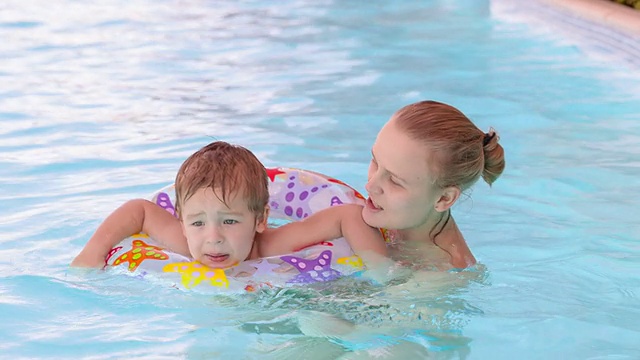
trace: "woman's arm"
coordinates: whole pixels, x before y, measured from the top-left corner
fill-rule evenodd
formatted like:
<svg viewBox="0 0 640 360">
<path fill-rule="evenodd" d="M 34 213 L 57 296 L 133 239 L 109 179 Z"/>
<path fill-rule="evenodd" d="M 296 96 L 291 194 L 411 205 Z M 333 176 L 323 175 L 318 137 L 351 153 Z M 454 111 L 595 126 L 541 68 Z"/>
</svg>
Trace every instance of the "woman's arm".
<svg viewBox="0 0 640 360">
<path fill-rule="evenodd" d="M 259 254 L 262 257 L 286 254 L 296 251 L 311 245 L 341 237 L 345 238 L 355 253 L 359 255 L 366 253 L 372 253 L 383 256 L 387 255 L 386 245 L 380 231 L 367 225 L 362 218 L 362 206 L 353 204 L 346 204 L 327 208 L 300 221 L 292 222 L 277 228 L 268 229 L 259 236 L 258 246 Z"/>
<path fill-rule="evenodd" d="M 127 237 L 141 232 L 145 233 L 173 252 L 189 256 L 188 246 L 183 234 L 179 220 L 165 210 L 150 201 L 142 199 L 135 199 L 127 202 L 110 214 L 100 225 L 82 250 L 72 262 L 70 266 L 81 267 L 100 267 L 104 265 L 106 256 L 112 248 Z"/>
<path fill-rule="evenodd" d="M 476 260 L 466 242 L 463 236 L 452 217 L 450 220 L 450 230 L 442 238 L 438 237 L 434 240 L 434 244 L 449 254 L 450 258 L 450 264 L 455 268 L 466 268 L 476 264 Z"/>
</svg>

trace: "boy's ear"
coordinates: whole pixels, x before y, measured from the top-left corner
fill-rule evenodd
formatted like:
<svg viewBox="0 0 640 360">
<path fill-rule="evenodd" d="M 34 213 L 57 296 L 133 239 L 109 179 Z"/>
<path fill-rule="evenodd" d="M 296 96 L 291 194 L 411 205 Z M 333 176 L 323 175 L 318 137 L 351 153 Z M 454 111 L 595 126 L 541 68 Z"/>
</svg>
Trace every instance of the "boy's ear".
<svg viewBox="0 0 640 360">
<path fill-rule="evenodd" d="M 256 220 L 256 232 L 261 233 L 267 228 L 267 223 L 270 209 L 269 205 L 266 205 L 265 207 L 262 215 L 257 217 Z"/>
<path fill-rule="evenodd" d="M 436 202 L 434 207 L 437 212 L 443 212 L 449 209 L 457 200 L 461 194 L 460 188 L 456 186 L 450 186 L 443 189 L 440 197 Z"/>
</svg>

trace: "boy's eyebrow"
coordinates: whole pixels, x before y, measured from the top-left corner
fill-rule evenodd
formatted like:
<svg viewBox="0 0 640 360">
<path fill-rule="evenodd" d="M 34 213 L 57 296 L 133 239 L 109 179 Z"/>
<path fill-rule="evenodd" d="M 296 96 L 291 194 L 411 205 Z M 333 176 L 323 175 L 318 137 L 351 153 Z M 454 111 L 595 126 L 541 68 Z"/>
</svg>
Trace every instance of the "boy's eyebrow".
<svg viewBox="0 0 640 360">
<path fill-rule="evenodd" d="M 228 215 L 241 216 L 242 214 L 242 212 L 230 211 L 218 211 L 217 214 Z M 202 215 L 206 213 L 203 211 L 198 211 L 200 212 L 185 214 L 184 218 L 186 219 L 190 218 L 194 218 Z"/>
<path fill-rule="evenodd" d="M 242 214 L 242 212 L 230 211 L 220 211 L 217 213 L 227 215 L 232 215 L 241 216 Z"/>
<path fill-rule="evenodd" d="M 202 210 L 201 212 L 193 213 L 184 214 L 184 217 L 185 219 L 194 218 L 203 214 Z"/>
<path fill-rule="evenodd" d="M 385 171 L 402 182 L 405 183 L 407 183 L 407 181 L 401 177 L 400 177 L 394 173 L 389 170 L 385 168 Z M 372 148 L 371 152 L 371 156 L 372 154 L 373 159 L 377 161 Z"/>
</svg>

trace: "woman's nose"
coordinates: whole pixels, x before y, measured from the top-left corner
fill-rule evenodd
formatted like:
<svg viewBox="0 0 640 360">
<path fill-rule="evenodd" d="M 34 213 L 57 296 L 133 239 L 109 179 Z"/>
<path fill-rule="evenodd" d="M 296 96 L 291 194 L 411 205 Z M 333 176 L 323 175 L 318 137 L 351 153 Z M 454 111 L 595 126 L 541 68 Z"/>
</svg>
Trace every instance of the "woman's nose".
<svg viewBox="0 0 640 360">
<path fill-rule="evenodd" d="M 368 193 L 380 194 L 381 190 L 377 183 L 377 181 L 375 177 L 370 177 L 365 185 L 365 188 Z"/>
</svg>

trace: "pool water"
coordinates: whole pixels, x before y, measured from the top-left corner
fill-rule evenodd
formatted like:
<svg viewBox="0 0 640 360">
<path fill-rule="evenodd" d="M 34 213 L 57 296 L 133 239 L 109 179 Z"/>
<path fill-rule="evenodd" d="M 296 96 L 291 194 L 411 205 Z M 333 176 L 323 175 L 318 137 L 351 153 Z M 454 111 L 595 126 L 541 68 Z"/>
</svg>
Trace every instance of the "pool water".
<svg viewBox="0 0 640 360">
<path fill-rule="evenodd" d="M 640 66 L 629 51 L 640 48 L 638 38 L 621 47 L 605 35 L 591 36 L 592 25 L 528 4 L 518 9 L 505 1 L 342 2 L 338 1 L 236 2 L 141 0 L 100 2 L 9 0 L 0 5 L 0 277 L 0 358 L 177 359 L 241 358 L 308 359 L 403 358 L 484 359 L 635 359 L 640 357 L 640 238 L 638 195 L 640 191 Z M 214 138 L 239 143 L 253 150 L 266 166 L 302 167 L 334 176 L 364 191 L 371 144 L 380 128 L 399 107 L 426 98 L 456 105 L 483 129 L 496 128 L 507 155 L 507 170 L 492 188 L 481 182 L 458 203 L 453 212 L 480 265 L 465 272 L 420 271 L 382 287 L 353 277 L 306 288 L 270 289 L 243 295 L 188 292 L 112 272 L 78 272 L 67 267 L 103 218 L 124 201 L 145 196 L 171 182 L 182 160 Z"/>
</svg>

